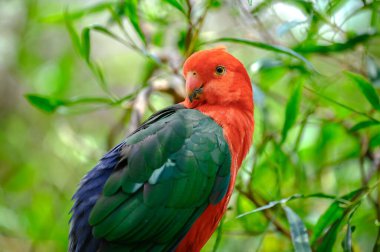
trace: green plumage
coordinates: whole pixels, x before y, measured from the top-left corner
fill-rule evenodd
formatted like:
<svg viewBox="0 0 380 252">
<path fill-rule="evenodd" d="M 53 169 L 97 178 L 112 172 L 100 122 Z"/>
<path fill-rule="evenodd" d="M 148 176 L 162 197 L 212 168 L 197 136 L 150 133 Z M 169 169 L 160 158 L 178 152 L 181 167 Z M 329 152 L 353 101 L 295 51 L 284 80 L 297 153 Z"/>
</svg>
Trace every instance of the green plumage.
<svg viewBox="0 0 380 252">
<path fill-rule="evenodd" d="M 230 153 L 221 128 L 212 119 L 196 110 L 186 109 L 164 110 L 152 117 L 133 134 L 127 138 L 120 152 L 120 160 L 113 172 L 106 182 L 102 194 L 91 211 L 89 222 L 93 229 L 93 234 L 96 238 L 104 239 L 108 242 L 103 247 L 103 251 L 116 251 L 122 247 L 125 251 L 135 250 L 142 251 L 166 251 L 176 246 L 186 233 L 194 222 L 209 204 L 217 204 L 225 195 L 230 181 Z"/>
</svg>

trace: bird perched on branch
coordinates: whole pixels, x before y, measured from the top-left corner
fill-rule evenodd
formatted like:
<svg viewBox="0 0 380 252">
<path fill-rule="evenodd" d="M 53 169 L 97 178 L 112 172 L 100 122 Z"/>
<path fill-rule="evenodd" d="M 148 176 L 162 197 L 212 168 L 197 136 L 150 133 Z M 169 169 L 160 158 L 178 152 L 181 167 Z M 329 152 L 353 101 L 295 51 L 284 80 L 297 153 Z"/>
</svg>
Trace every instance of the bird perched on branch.
<svg viewBox="0 0 380 252">
<path fill-rule="evenodd" d="M 187 97 L 183 102 L 164 109 L 153 115 L 122 142 L 107 153 L 91 171 L 83 178 L 77 191 L 73 197 L 75 202 L 72 211 L 69 251 L 200 251 L 217 227 L 227 207 L 239 168 L 250 147 L 254 126 L 252 89 L 249 77 L 241 62 L 221 48 L 216 48 L 195 53 L 186 60 L 183 69 L 183 74 L 186 80 Z"/>
</svg>

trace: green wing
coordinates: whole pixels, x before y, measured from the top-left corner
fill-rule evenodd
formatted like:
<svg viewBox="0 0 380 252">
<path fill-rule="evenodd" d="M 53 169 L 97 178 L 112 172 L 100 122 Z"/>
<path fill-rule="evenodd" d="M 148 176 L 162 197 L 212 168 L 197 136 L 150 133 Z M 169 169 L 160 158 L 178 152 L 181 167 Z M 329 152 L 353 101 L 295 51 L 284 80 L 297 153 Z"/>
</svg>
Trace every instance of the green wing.
<svg viewBox="0 0 380 252">
<path fill-rule="evenodd" d="M 225 195 L 230 181 L 230 153 L 221 128 L 212 119 L 196 110 L 186 109 L 179 109 L 170 113 L 166 111 L 159 113 L 151 118 L 136 132 L 126 139 L 120 153 L 120 159 L 113 172 L 104 185 L 103 193 L 97 201 L 91 212 L 89 220 L 94 236 L 104 241 L 104 250 L 113 250 L 118 248 L 126 250 L 151 251 L 166 251 L 175 247 L 209 204 L 217 204 Z"/>
</svg>

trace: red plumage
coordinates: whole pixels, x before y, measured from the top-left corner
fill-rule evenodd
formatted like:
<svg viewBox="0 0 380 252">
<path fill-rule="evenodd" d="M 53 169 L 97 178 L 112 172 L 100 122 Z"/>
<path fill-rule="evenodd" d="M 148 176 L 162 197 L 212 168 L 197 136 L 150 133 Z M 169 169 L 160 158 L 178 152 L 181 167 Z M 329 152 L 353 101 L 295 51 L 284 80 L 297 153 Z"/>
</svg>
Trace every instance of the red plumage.
<svg viewBox="0 0 380 252">
<path fill-rule="evenodd" d="M 198 110 L 214 119 L 223 129 L 224 135 L 229 145 L 230 151 L 232 155 L 231 172 L 231 179 L 226 196 L 216 205 L 210 205 L 200 217 L 198 218 L 175 251 L 198 251 L 203 247 L 217 227 L 226 209 L 233 190 L 237 173 L 251 145 L 254 128 L 254 114 L 253 95 L 251 83 L 247 72 L 241 62 L 221 48 L 206 50 L 193 54 L 185 63 L 183 73 L 186 79 L 186 85 L 187 93 L 190 94 L 201 87 L 202 91 L 197 100 L 191 101 L 188 96 L 182 104 L 186 107 Z M 225 69 L 225 73 L 220 75 L 214 71 L 219 65 Z M 208 65 L 203 64 L 207 58 Z"/>
</svg>

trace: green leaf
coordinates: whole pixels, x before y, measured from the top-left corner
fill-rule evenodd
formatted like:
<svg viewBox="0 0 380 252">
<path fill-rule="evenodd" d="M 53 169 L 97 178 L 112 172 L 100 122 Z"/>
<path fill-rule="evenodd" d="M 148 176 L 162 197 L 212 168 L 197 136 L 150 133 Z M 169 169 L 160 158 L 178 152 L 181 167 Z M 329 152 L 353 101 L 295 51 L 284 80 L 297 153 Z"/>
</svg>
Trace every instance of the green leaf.
<svg viewBox="0 0 380 252">
<path fill-rule="evenodd" d="M 330 1 L 329 1 L 326 7 L 327 7 L 326 9 L 326 13 L 328 13 L 330 15 L 334 14 L 343 4 L 344 6 L 345 1 L 339 0 L 332 0 Z"/>
<path fill-rule="evenodd" d="M 82 43 L 80 42 L 79 37 L 71 24 L 72 23 L 68 23 L 68 28 L 75 44 L 80 43 L 77 46 L 80 52 L 81 56 L 85 59 L 88 66 L 96 78 L 102 90 L 112 97 L 114 96 L 109 89 L 101 67 L 95 62 L 91 61 L 90 56 L 91 47 L 90 38 L 90 33 L 92 29 L 104 33 L 108 35 L 113 34 L 103 27 L 99 26 L 93 26 L 87 27 L 82 30 Z"/>
<path fill-rule="evenodd" d="M 75 98 L 71 98 L 68 100 L 63 102 L 65 103 L 61 105 L 70 106 L 82 104 L 88 103 L 97 104 L 103 103 L 104 104 L 108 104 L 112 105 L 113 103 L 111 99 L 104 97 L 73 97 Z"/>
<path fill-rule="evenodd" d="M 350 220 L 347 225 L 347 231 L 344 239 L 342 243 L 343 251 L 346 252 L 352 252 L 352 233 L 354 229 L 354 227 L 351 227 L 350 222 Z"/>
<path fill-rule="evenodd" d="M 210 0 L 210 1 L 209 5 L 211 9 L 216 9 L 221 7 L 222 5 L 223 0 Z"/>
<path fill-rule="evenodd" d="M 104 3 L 101 3 L 85 8 L 78 10 L 73 11 L 69 13 L 60 14 L 55 14 L 43 17 L 38 20 L 42 22 L 53 23 L 65 21 L 67 17 L 71 20 L 75 20 L 83 17 L 87 15 L 97 13 L 102 11 L 114 5 L 114 2 L 108 2 Z"/>
<path fill-rule="evenodd" d="M 52 113 L 55 112 L 58 107 L 64 104 L 64 103 L 62 100 L 56 99 L 49 97 L 39 95 L 29 94 L 25 95 L 25 96 L 29 103 L 35 107 L 43 111 L 48 113 Z"/>
<path fill-rule="evenodd" d="M 359 204 L 358 206 L 357 204 L 350 214 L 348 218 L 347 225 L 347 231 L 344 239 L 342 242 L 342 247 L 344 251 L 345 252 L 351 252 L 353 251 L 352 244 L 352 233 L 354 232 L 355 228 L 353 225 L 351 228 L 351 219 L 354 214 L 358 208 Z"/>
<path fill-rule="evenodd" d="M 248 212 L 239 215 L 235 218 L 240 218 L 245 216 L 256 212 L 263 211 L 263 210 L 271 208 L 279 204 L 284 204 L 289 201 L 298 198 L 302 198 L 302 195 L 300 194 L 296 194 L 286 198 L 276 201 L 272 201 L 267 204 L 267 205 L 260 207 Z"/>
<path fill-rule="evenodd" d="M 318 198 L 331 199 L 336 201 L 337 202 L 345 204 L 349 204 L 350 202 L 350 201 L 343 198 L 340 198 L 335 195 L 333 195 L 322 193 L 312 193 L 314 194 L 302 195 L 301 199 L 302 198 Z"/>
<path fill-rule="evenodd" d="M 118 100 L 112 100 L 106 97 L 74 97 L 66 100 L 58 99 L 50 97 L 34 94 L 29 94 L 25 95 L 26 99 L 34 106 L 39 109 L 46 112 L 51 113 L 56 112 L 57 109 L 61 107 L 69 107 L 79 105 L 83 106 L 85 104 L 90 104 L 94 105 L 103 104 L 108 106 L 112 106 L 119 105 L 123 102 L 131 99 L 136 96 L 137 92 L 134 92 Z"/>
<path fill-rule="evenodd" d="M 146 39 L 144 33 L 143 33 L 141 28 L 140 25 L 138 13 L 138 0 L 127 0 L 122 4 L 125 4 L 125 9 L 126 15 L 129 19 L 135 30 L 145 45 L 146 43 Z"/>
<path fill-rule="evenodd" d="M 73 45 L 76 50 L 79 54 L 83 56 L 83 51 L 80 39 L 78 34 L 73 25 L 68 13 L 66 12 L 65 11 L 64 17 L 66 28 L 68 31 Z"/>
<path fill-rule="evenodd" d="M 299 108 L 301 100 L 302 90 L 302 84 L 298 83 L 294 89 L 292 94 L 286 106 L 285 114 L 285 118 L 284 125 L 282 131 L 282 141 L 283 143 L 286 139 L 289 129 L 295 124 L 297 116 L 299 112 Z"/>
<path fill-rule="evenodd" d="M 257 4 L 251 11 L 252 14 L 256 15 L 261 12 L 264 11 L 271 6 L 272 6 L 272 4 L 273 0 L 267 0 L 265 1 L 261 1 L 257 3 Z"/>
<path fill-rule="evenodd" d="M 299 53 L 309 54 L 310 53 L 318 53 L 325 54 L 335 52 L 342 52 L 354 48 L 356 45 L 361 44 L 380 35 L 380 33 L 374 32 L 369 32 L 363 34 L 357 35 L 348 39 L 346 42 L 342 43 L 336 43 L 329 45 L 319 45 L 307 43 L 301 44 L 293 48 L 293 50 Z"/>
<path fill-rule="evenodd" d="M 165 0 L 163 1 L 169 4 L 181 12 L 186 16 L 187 15 L 185 10 L 183 6 L 178 2 L 180 1 L 174 0 Z"/>
<path fill-rule="evenodd" d="M 376 62 L 374 58 L 368 56 L 366 59 L 366 63 L 368 76 L 372 84 L 373 82 L 374 86 L 380 86 L 380 68 Z"/>
<path fill-rule="evenodd" d="M 379 6 L 379 2 L 377 1 L 373 1 L 372 3 L 368 3 L 365 5 L 369 6 L 367 5 L 371 6 L 371 27 L 374 27 L 376 29 L 377 24 L 378 26 L 378 18 Z"/>
<path fill-rule="evenodd" d="M 90 29 L 91 28 L 87 27 L 82 30 L 82 49 L 83 55 L 86 61 L 89 62 L 90 60 L 91 43 L 90 42 Z"/>
<path fill-rule="evenodd" d="M 304 12 L 309 14 L 313 13 L 314 15 L 318 15 L 317 9 L 313 8 L 313 3 L 309 1 L 290 0 L 287 0 L 283 2 L 285 2 L 294 6 Z"/>
<path fill-rule="evenodd" d="M 109 89 L 102 70 L 98 64 L 90 60 L 90 52 L 91 48 L 90 37 L 90 33 L 91 29 L 96 29 L 94 30 L 100 31 L 107 34 L 111 32 L 104 32 L 108 30 L 100 26 L 88 27 L 84 28 L 82 32 L 82 43 L 73 25 L 68 17 L 66 19 L 66 26 L 68 30 L 74 46 L 80 54 L 85 60 L 90 69 L 95 76 L 102 90 L 112 97 L 114 96 Z"/>
<path fill-rule="evenodd" d="M 370 141 L 369 146 L 373 148 L 380 146 L 380 134 L 378 134 L 374 136 Z"/>
<path fill-rule="evenodd" d="M 330 206 L 325 212 L 319 219 L 313 231 L 312 242 L 315 247 L 316 245 L 316 250 L 322 252 L 331 250 L 335 242 L 343 220 L 350 212 L 354 208 L 361 202 L 360 199 L 368 190 L 367 188 L 362 188 L 349 193 L 341 198 L 351 202 L 344 204 L 338 201 L 333 202 Z"/>
<path fill-rule="evenodd" d="M 107 83 L 104 76 L 103 72 L 101 68 L 98 64 L 94 63 L 90 65 L 91 69 L 98 79 L 100 84 L 102 88 L 105 92 L 110 93 Z"/>
<path fill-rule="evenodd" d="M 106 35 L 114 39 L 119 40 L 121 39 L 115 34 L 111 32 L 111 31 L 104 27 L 99 25 L 95 25 L 90 28 L 98 32 Z"/>
<path fill-rule="evenodd" d="M 344 211 L 344 208 L 340 205 L 341 203 L 337 201 L 334 201 L 321 217 L 319 219 L 313 231 L 312 241 L 314 242 L 318 237 L 322 236 L 323 232 L 328 226 L 332 225 L 334 221 L 335 221 L 341 217 Z M 349 201 L 358 195 L 361 194 L 363 189 L 359 189 L 344 196 L 342 198 Z"/>
<path fill-rule="evenodd" d="M 288 55 L 296 58 L 300 60 L 311 70 L 315 71 L 314 67 L 313 66 L 310 61 L 309 61 L 304 57 L 300 54 L 289 48 L 281 46 L 276 45 L 272 45 L 265 43 L 257 41 L 248 40 L 244 39 L 234 38 L 224 37 L 226 38 L 221 38 L 206 42 L 206 44 L 224 42 L 229 42 L 243 44 L 259 48 L 270 51 Z"/>
<path fill-rule="evenodd" d="M 236 218 L 240 218 L 253 213 L 262 211 L 266 209 L 272 208 L 278 205 L 279 204 L 284 204 L 289 201 L 291 201 L 295 199 L 306 198 L 319 198 L 332 199 L 339 203 L 343 203 L 346 204 L 351 202 L 343 198 L 338 198 L 335 196 L 322 193 L 315 193 L 313 194 L 304 195 L 300 194 L 295 194 L 287 198 L 281 199 L 282 200 L 272 201 L 268 203 L 269 204 L 260 207 L 248 212 L 243 213 L 237 216 Z"/>
<path fill-rule="evenodd" d="M 380 104 L 379 97 L 376 91 L 371 83 L 366 79 L 362 76 L 358 74 L 350 72 L 346 72 L 347 76 L 352 80 L 354 81 L 361 91 L 365 96 L 374 109 L 379 110 L 380 110 Z"/>
<path fill-rule="evenodd" d="M 336 105 L 346 109 L 347 110 L 357 114 L 369 118 L 370 120 L 380 122 L 368 114 L 357 110 L 342 103 L 334 99 L 324 95 L 324 94 L 319 93 L 312 88 L 308 87 L 305 84 L 304 89 L 305 89 L 326 100 Z"/>
<path fill-rule="evenodd" d="M 349 130 L 352 132 L 353 132 L 366 128 L 373 126 L 375 126 L 380 125 L 380 122 L 376 121 L 368 120 L 367 121 L 363 121 L 356 124 Z"/>
<path fill-rule="evenodd" d="M 225 220 L 225 216 L 223 216 L 222 220 L 221 220 L 219 225 L 217 229 L 217 235 L 215 243 L 213 247 L 213 248 L 212 252 L 217 252 L 218 250 L 219 245 L 222 239 L 223 227 L 224 222 Z"/>
<path fill-rule="evenodd" d="M 321 242 L 320 243 L 317 247 L 317 252 L 331 251 L 334 245 L 337 238 L 337 235 L 341 225 L 344 215 L 343 217 L 344 211 L 340 209 L 331 216 L 336 219 L 335 220 L 329 228 L 327 233 L 321 238 Z"/>
<path fill-rule="evenodd" d="M 286 214 L 288 221 L 290 225 L 290 228 L 292 240 L 293 245 L 296 252 L 311 252 L 307 230 L 304 224 L 300 218 L 292 209 L 285 205 L 282 206 Z"/>
</svg>

